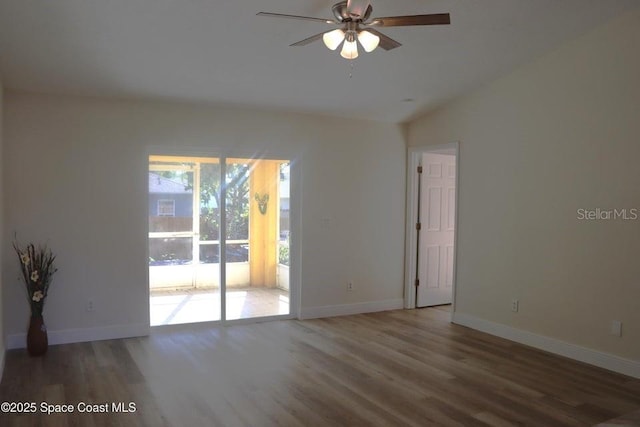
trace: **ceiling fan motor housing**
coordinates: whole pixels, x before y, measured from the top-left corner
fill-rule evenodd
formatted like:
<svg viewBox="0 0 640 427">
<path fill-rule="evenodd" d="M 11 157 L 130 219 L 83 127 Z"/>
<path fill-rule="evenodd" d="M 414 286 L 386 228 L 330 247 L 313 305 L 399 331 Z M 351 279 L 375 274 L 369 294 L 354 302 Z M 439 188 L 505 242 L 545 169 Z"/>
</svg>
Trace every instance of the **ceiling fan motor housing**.
<svg viewBox="0 0 640 427">
<path fill-rule="evenodd" d="M 373 6 L 369 5 L 364 15 L 359 17 L 355 19 L 349 14 L 347 6 L 347 1 L 342 1 L 337 3 L 332 7 L 332 11 L 334 16 L 338 22 L 345 22 L 358 21 L 363 22 L 367 20 L 371 15 Z"/>
</svg>

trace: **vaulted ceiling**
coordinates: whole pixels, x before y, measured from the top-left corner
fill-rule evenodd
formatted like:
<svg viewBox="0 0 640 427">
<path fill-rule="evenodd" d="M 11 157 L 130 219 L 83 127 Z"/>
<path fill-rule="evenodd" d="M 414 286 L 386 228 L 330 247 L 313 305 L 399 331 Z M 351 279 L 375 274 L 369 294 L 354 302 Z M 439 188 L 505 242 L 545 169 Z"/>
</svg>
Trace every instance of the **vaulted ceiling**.
<svg viewBox="0 0 640 427">
<path fill-rule="evenodd" d="M 448 26 L 389 28 L 384 33 L 403 43 L 402 47 L 388 52 L 379 49 L 369 54 L 363 53 L 352 63 L 327 49 L 320 41 L 305 47 L 288 47 L 292 43 L 327 29 L 320 23 L 255 16 L 257 12 L 264 11 L 330 18 L 332 0 L 0 0 L 0 72 L 5 87 L 35 92 L 80 94 L 125 98 L 145 98 L 299 111 L 394 122 L 405 121 L 504 74 L 541 54 L 638 4 L 636 0 L 373 0 L 374 16 L 406 15 L 449 12 L 453 23 Z"/>
</svg>

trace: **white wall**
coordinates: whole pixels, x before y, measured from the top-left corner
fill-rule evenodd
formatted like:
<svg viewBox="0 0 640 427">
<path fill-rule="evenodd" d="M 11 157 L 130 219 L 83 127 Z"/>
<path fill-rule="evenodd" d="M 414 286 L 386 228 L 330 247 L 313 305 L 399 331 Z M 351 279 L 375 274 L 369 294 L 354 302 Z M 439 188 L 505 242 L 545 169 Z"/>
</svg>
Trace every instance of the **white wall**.
<svg viewBox="0 0 640 427">
<path fill-rule="evenodd" d="M 302 310 L 335 305 L 393 301 L 401 306 L 403 274 L 405 143 L 398 126 L 304 115 L 145 102 L 105 100 L 92 98 L 36 95 L 7 91 L 5 98 L 5 182 L 6 232 L 18 231 L 23 241 L 47 241 L 58 256 L 59 271 L 55 276 L 44 313 L 50 334 L 61 331 L 84 340 L 88 334 L 74 329 L 91 329 L 95 337 L 121 335 L 134 330 L 140 333 L 148 323 L 148 302 L 146 253 L 147 237 L 147 147 L 225 147 L 252 153 L 263 149 L 300 156 L 302 183 L 301 246 Z M 19 334 L 26 331 L 28 309 L 18 286 L 9 286 L 6 293 L 7 334 Z M 5 254 L 4 282 L 14 282 L 18 267 Z M 86 299 L 95 299 L 95 313 L 85 312 Z M 346 281 L 353 280 L 357 289 L 346 293 Z"/>
<path fill-rule="evenodd" d="M 457 309 L 459 313 L 640 362 L 640 221 L 578 221 L 576 211 L 581 208 L 640 208 L 640 10 L 617 19 L 567 44 L 513 73 L 410 124 L 408 130 L 409 145 L 440 144 L 460 140 L 459 234 L 457 277 Z M 623 336 L 610 335 L 610 322 L 615 319 L 623 321 Z M 512 314 L 510 307 L 512 298 L 520 299 L 520 311 Z"/>
</svg>

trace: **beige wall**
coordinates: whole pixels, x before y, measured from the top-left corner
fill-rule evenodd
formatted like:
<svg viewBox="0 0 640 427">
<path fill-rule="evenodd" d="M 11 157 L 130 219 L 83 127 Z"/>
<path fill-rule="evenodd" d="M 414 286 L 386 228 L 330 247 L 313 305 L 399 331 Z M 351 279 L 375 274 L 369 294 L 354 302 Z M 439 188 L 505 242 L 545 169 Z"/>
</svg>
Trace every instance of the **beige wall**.
<svg viewBox="0 0 640 427">
<path fill-rule="evenodd" d="M 581 208 L 640 208 L 640 10 L 607 24 L 468 96 L 410 124 L 408 131 L 409 145 L 440 144 L 460 140 L 459 234 L 457 277 L 457 312 L 636 360 L 640 359 L 640 221 L 578 221 L 577 210 Z M 623 337 L 610 335 L 610 322 L 615 319 L 623 321 Z M 510 304 L 512 298 L 520 299 L 520 312 L 511 313 Z"/>
<path fill-rule="evenodd" d="M 23 241 L 47 239 L 58 256 L 58 268 L 44 313 L 50 332 L 89 328 L 111 328 L 112 332 L 126 330 L 127 325 L 148 325 L 146 246 L 147 242 L 147 152 L 148 146 L 207 149 L 215 146 L 250 153 L 265 149 L 275 153 L 287 153 L 300 157 L 301 182 L 293 183 L 302 187 L 301 214 L 302 308 L 402 299 L 404 224 L 405 142 L 397 125 L 301 115 L 171 104 L 29 94 L 7 91 L 5 98 L 5 179 L 12 184 L 5 187 L 6 216 L 5 231 L 19 231 Z M 18 334 L 26 332 L 27 308 L 18 286 L 10 286 L 6 291 L 7 333 Z M 17 268 L 12 261 L 4 271 L 5 283 L 17 278 Z M 95 300 L 95 312 L 87 313 L 84 307 L 88 298 Z M 353 279 L 357 288 L 347 293 L 346 283 Z"/>
</svg>

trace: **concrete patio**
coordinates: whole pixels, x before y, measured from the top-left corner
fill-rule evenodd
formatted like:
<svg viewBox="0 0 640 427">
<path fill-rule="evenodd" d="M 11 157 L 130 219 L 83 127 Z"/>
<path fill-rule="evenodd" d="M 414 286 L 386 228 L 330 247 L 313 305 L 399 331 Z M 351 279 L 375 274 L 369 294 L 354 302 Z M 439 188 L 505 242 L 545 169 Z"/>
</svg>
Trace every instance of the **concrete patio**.
<svg viewBox="0 0 640 427">
<path fill-rule="evenodd" d="M 172 290 L 152 290 L 150 297 L 150 312 L 151 326 L 204 322 L 220 320 L 220 292 L 218 288 L 208 289 Z M 289 314 L 289 292 L 278 288 L 238 287 L 227 290 L 226 294 L 227 320 Z"/>
</svg>

